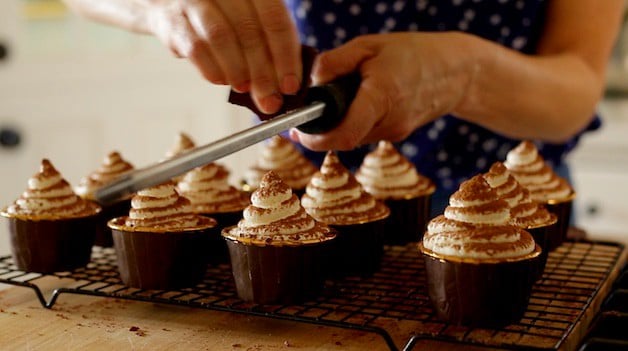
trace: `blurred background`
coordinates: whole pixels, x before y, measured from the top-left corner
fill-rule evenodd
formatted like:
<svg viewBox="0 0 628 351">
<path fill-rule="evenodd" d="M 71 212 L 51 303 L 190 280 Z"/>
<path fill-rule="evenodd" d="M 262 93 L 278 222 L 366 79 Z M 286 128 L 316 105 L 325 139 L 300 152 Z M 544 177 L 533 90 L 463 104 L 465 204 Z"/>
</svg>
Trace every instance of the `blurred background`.
<svg viewBox="0 0 628 351">
<path fill-rule="evenodd" d="M 156 39 L 97 24 L 78 17 L 70 12 L 57 0 L 1 0 L 0 6 L 0 207 L 9 204 L 25 189 L 27 179 L 36 172 L 43 157 L 49 158 L 71 184 L 76 185 L 79 179 L 96 168 L 107 153 L 116 149 L 138 168 L 159 160 L 174 142 L 177 132 L 187 132 L 199 146 L 249 126 L 253 123 L 252 115 L 245 109 L 226 103 L 228 89 L 206 83 L 187 61 L 174 58 Z M 628 243 L 628 24 L 624 26 L 609 66 L 607 94 L 598 107 L 605 123 L 600 131 L 586 135 L 569 160 L 573 168 L 574 183 L 578 193 L 576 205 L 576 224 L 584 229 L 595 239 L 619 240 Z M 232 172 L 232 183 L 237 183 L 247 166 L 253 163 L 260 149 L 258 144 L 221 160 Z M 0 225 L 0 255 L 8 254 L 8 234 L 5 225 Z"/>
</svg>

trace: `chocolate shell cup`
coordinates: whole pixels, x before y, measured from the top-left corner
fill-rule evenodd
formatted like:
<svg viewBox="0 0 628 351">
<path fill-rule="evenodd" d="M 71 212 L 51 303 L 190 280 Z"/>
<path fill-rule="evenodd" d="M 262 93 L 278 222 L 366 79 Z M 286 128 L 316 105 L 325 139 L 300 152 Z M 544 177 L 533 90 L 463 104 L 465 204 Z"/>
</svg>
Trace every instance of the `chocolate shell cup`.
<svg viewBox="0 0 628 351">
<path fill-rule="evenodd" d="M 337 237 L 332 246 L 332 252 L 331 261 L 328 262 L 328 270 L 330 277 L 356 276 L 367 277 L 372 275 L 380 268 L 383 255 L 384 233 L 389 233 L 389 229 L 386 227 L 388 212 L 385 217 L 375 219 L 369 222 L 358 223 L 354 224 L 327 224 L 331 227 L 335 229 L 337 233 Z"/>
<path fill-rule="evenodd" d="M 561 245 L 566 238 L 569 229 L 572 210 L 573 202 L 577 194 L 573 191 L 568 198 L 557 200 L 548 200 L 545 204 L 548 211 L 555 214 L 558 220 L 556 226 L 556 233 L 549 238 L 548 250 L 552 251 Z"/>
<path fill-rule="evenodd" d="M 485 260 L 460 258 L 439 255 L 424 248 L 420 242 L 418 247 L 424 258 L 427 280 L 428 295 L 439 318 L 446 322 L 454 324 L 481 327 L 498 328 L 520 320 L 526 310 L 538 265 L 538 260 L 542 249 L 537 245 L 532 253 L 518 258 Z"/>
<path fill-rule="evenodd" d="M 128 214 L 131 207 L 131 199 L 127 199 L 107 206 L 102 206 L 102 210 L 99 216 L 99 222 L 96 228 L 96 232 L 94 245 L 102 247 L 113 247 L 113 240 L 111 230 L 107 225 L 108 221 L 114 218 L 123 216 Z"/>
<path fill-rule="evenodd" d="M 167 290 L 193 286 L 200 282 L 204 276 L 207 267 L 206 246 L 209 233 L 216 223 L 213 219 L 204 217 L 198 226 L 174 231 L 165 231 L 158 228 L 136 228 L 125 226 L 126 217 L 119 217 L 109 221 L 108 225 L 111 229 L 117 257 L 118 268 L 122 281 L 128 286 L 143 289 Z"/>
<path fill-rule="evenodd" d="M 33 272 L 48 273 L 73 270 L 85 266 L 89 263 L 97 225 L 99 212 L 95 204 L 95 209 L 92 213 L 83 216 L 70 218 L 44 219 L 14 215 L 1 210 L 0 214 L 8 222 L 12 255 L 18 270 Z"/>
<path fill-rule="evenodd" d="M 221 233 L 223 229 L 236 225 L 242 217 L 242 210 L 237 211 L 208 213 L 202 215 L 215 219 L 217 223 L 217 226 L 211 230 L 208 238 L 206 250 L 207 250 L 208 262 L 210 264 L 222 264 L 229 263 L 229 251 L 225 240 L 222 238 Z"/>
<path fill-rule="evenodd" d="M 228 246 L 231 260 L 232 271 L 238 297 L 245 301 L 261 304 L 293 304 L 302 302 L 316 297 L 323 288 L 326 275 L 323 262 L 329 259 L 330 251 L 330 245 L 335 239 L 322 242 L 311 243 L 294 246 L 285 246 L 263 245 L 250 242 L 244 242 L 229 236 L 229 227 L 223 230 L 223 236 Z"/>
<path fill-rule="evenodd" d="M 549 242 L 550 238 L 556 235 L 557 231 L 557 216 L 551 213 L 551 220 L 547 223 L 535 226 L 531 226 L 525 229 L 531 234 L 534 239 L 535 243 L 541 248 L 541 253 L 537 261 L 538 265 L 537 270 L 537 280 L 541 278 L 543 274 L 547 261 L 549 250 Z"/>
<path fill-rule="evenodd" d="M 435 191 L 432 189 L 429 193 L 418 197 L 403 199 L 386 199 L 384 202 L 390 210 L 390 214 L 386 221 L 386 233 L 384 234 L 383 241 L 385 245 L 405 245 L 411 242 L 417 242 L 421 240 L 426 229 L 430 218 L 431 194 Z"/>
</svg>

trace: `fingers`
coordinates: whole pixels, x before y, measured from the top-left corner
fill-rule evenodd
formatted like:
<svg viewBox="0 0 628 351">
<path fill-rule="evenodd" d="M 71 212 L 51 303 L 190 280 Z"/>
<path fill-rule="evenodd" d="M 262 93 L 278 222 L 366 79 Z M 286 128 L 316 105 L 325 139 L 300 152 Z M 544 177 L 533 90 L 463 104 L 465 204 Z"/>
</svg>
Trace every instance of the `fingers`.
<svg viewBox="0 0 628 351">
<path fill-rule="evenodd" d="M 238 40 L 248 68 L 251 86 L 252 95 L 258 106 L 264 111 L 275 111 L 281 107 L 282 101 L 281 95 L 279 92 L 279 85 L 266 39 L 262 26 L 254 7 L 250 5 L 248 1 L 218 0 L 217 3 L 220 7 L 223 13 L 227 15 L 233 29 Z"/>
<path fill-rule="evenodd" d="M 149 11 L 148 16 L 153 34 L 157 37 L 172 51 L 174 55 L 180 58 L 188 58 L 192 61 L 203 76 L 212 83 L 219 84 L 226 84 L 227 81 L 220 67 L 215 60 L 213 56 L 190 23 L 179 3 L 175 2 L 164 8 L 154 8 Z"/>
<path fill-rule="evenodd" d="M 282 0 L 222 0 L 208 1 L 190 0 L 185 2 L 183 11 L 193 31 L 200 39 L 200 45 L 193 45 L 190 56 L 205 76 L 218 77 L 218 70 L 227 82 L 236 90 L 242 92 L 250 92 L 257 106 L 265 113 L 273 113 L 279 109 L 283 101 L 281 93 L 291 94 L 299 91 L 301 79 L 301 69 L 300 48 L 296 31 Z"/>
<path fill-rule="evenodd" d="M 309 149 L 317 151 L 332 150 L 350 150 L 358 146 L 372 141 L 371 139 L 378 126 L 391 109 L 391 105 L 387 100 L 388 96 L 377 83 L 378 79 L 369 73 L 369 67 L 362 65 L 377 56 L 377 47 L 371 37 L 366 36 L 352 41 L 340 47 L 321 54 L 317 57 L 313 71 L 315 84 L 320 84 L 357 71 L 361 71 L 362 81 L 357 93 L 346 115 L 340 124 L 333 130 L 324 134 L 314 135 L 301 132 L 297 130 L 291 131 L 290 135 L 293 140 L 299 142 Z"/>
<path fill-rule="evenodd" d="M 378 87 L 368 77 L 363 79 L 359 90 L 345 117 L 339 125 L 331 131 L 324 134 L 317 135 L 304 133 L 297 130 L 291 131 L 290 137 L 308 148 L 315 151 L 334 150 L 350 150 L 365 143 L 374 141 L 367 139 L 372 130 L 379 124 L 382 119 L 388 112 L 390 108 L 389 104 L 385 100 L 385 95 L 380 92 Z"/>
<path fill-rule="evenodd" d="M 226 85 L 228 81 L 225 75 L 211 53 L 206 47 L 207 46 L 201 44 L 200 40 L 195 41 L 192 49 L 187 56 L 194 64 L 205 79 L 215 84 Z"/>
<path fill-rule="evenodd" d="M 280 108 L 283 101 L 281 93 L 292 94 L 298 91 L 302 82 L 300 47 L 295 26 L 281 0 L 181 0 L 170 2 L 159 2 L 150 8 L 148 16 L 152 32 L 173 51 L 176 56 L 189 58 L 197 67 L 204 77 L 214 83 L 231 85 L 237 92 L 250 92 L 258 108 L 265 113 L 274 113 Z"/>
<path fill-rule="evenodd" d="M 371 37 L 365 36 L 351 41 L 344 45 L 329 51 L 324 52 L 317 56 L 313 67 L 312 74 L 314 80 L 314 84 L 320 84 L 328 82 L 336 78 L 358 71 L 362 63 L 376 56 L 376 50 Z"/>
<path fill-rule="evenodd" d="M 222 85 L 226 84 L 229 80 L 210 51 L 201 39 L 197 36 L 195 31 L 189 23 L 186 21 L 181 25 L 183 26 L 180 32 L 176 32 L 173 37 L 173 41 L 181 43 L 180 47 L 177 51 L 181 57 L 188 57 L 202 74 L 204 78 L 213 83 Z"/>
<path fill-rule="evenodd" d="M 251 2 L 254 5 L 265 35 L 268 39 L 270 54 L 276 70 L 276 75 L 280 90 L 284 94 L 292 94 L 297 93 L 300 88 L 302 78 L 302 70 L 301 53 L 298 35 L 291 18 L 282 0 L 255 0 Z"/>
<path fill-rule="evenodd" d="M 199 2 L 188 2 L 184 13 L 195 32 L 201 40 L 195 48 L 199 51 L 206 51 L 205 56 L 215 57 L 214 62 L 207 62 L 206 65 L 212 64 L 217 66 L 221 71 L 229 84 L 239 91 L 245 91 L 247 87 L 249 74 L 247 65 L 241 48 L 238 44 L 237 37 L 228 18 L 224 15 L 222 10 L 217 6 L 215 2 L 203 2 L 202 7 Z"/>
</svg>

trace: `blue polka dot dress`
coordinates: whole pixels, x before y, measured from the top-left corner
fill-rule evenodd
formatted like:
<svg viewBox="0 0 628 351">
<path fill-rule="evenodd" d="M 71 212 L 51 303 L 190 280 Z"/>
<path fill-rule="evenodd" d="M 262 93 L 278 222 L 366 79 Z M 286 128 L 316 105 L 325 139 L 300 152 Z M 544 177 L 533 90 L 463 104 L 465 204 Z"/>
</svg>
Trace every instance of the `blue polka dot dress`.
<svg viewBox="0 0 628 351">
<path fill-rule="evenodd" d="M 413 1 L 391 0 L 286 0 L 300 31 L 302 42 L 315 47 L 322 51 L 336 47 L 361 34 L 401 31 L 462 31 L 471 33 L 524 53 L 534 53 L 544 23 L 547 1 L 543 0 L 417 0 Z M 438 213 L 446 205 L 448 196 L 457 189 L 461 182 L 480 172 L 484 172 L 496 161 L 503 161 L 508 151 L 521 141 L 509 139 L 474 124 L 446 115 L 418 129 L 405 140 L 397 144 L 402 153 L 416 165 L 419 171 L 433 180 L 439 189 L 435 197 L 434 213 Z M 540 152 L 550 164 L 561 168 L 565 156 L 577 143 L 579 136 L 563 144 L 552 144 L 537 142 Z M 371 147 L 367 146 L 340 154 L 341 159 L 350 169 L 355 170 Z M 305 154 L 320 164 L 323 154 L 303 149 Z M 585 131 L 599 128 L 600 119 L 593 116 L 592 121 Z"/>
</svg>

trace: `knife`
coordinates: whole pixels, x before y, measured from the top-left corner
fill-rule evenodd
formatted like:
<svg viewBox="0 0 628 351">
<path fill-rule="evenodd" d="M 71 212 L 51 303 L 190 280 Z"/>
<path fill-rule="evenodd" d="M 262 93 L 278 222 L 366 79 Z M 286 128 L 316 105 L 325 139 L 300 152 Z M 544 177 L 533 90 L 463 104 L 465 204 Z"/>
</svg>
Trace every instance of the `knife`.
<svg viewBox="0 0 628 351">
<path fill-rule="evenodd" d="M 360 74 L 351 74 L 324 85 L 310 87 L 307 91 L 304 106 L 275 117 L 252 127 L 183 153 L 172 158 L 125 174 L 114 181 L 98 189 L 94 195 L 97 202 L 104 205 L 111 204 L 126 198 L 140 190 L 163 183 L 179 175 L 198 167 L 202 166 L 294 127 L 306 133 L 317 134 L 325 132 L 332 129 L 339 124 L 346 113 L 356 93 L 360 83 Z"/>
</svg>

